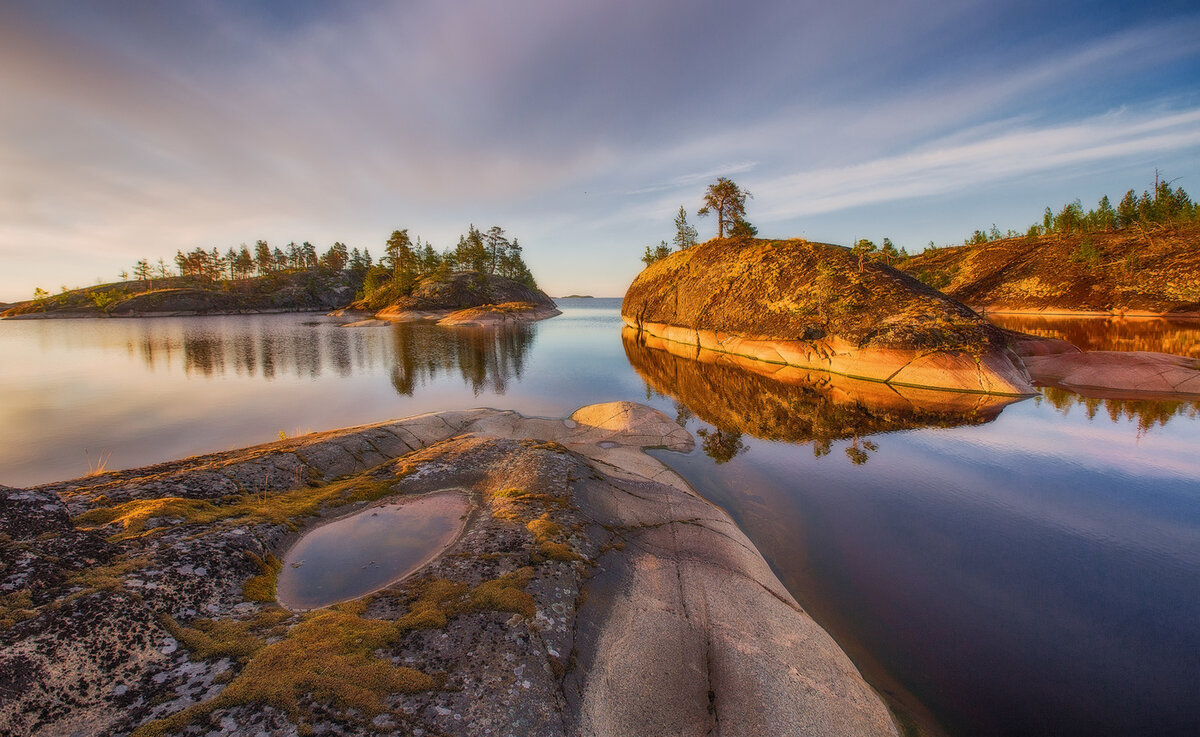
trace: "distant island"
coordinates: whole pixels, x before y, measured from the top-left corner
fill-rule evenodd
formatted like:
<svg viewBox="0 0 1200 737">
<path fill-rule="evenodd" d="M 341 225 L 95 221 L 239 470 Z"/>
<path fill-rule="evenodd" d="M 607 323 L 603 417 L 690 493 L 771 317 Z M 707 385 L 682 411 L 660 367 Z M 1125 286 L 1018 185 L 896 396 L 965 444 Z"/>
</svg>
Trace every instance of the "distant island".
<svg viewBox="0 0 1200 737">
<path fill-rule="evenodd" d="M 561 298 L 564 299 L 590 299 L 595 298 L 591 295 L 571 294 Z"/>
<path fill-rule="evenodd" d="M 509 240 L 498 225 L 483 233 L 472 225 L 455 248 L 438 253 L 428 242 L 411 241 L 407 229 L 394 231 L 385 243 L 385 256 L 375 264 L 370 254 L 336 243 L 321 256 L 309 242 L 273 249 L 264 241 L 258 241 L 252 252 L 246 244 L 223 255 L 216 249 L 177 253 L 174 271 L 160 258 L 156 266 L 144 258 L 135 265 L 132 280 L 123 272 L 121 281 L 51 294 L 35 288 L 34 299 L 6 306 L 0 316 L 15 319 L 162 316 L 344 310 L 370 313 L 381 320 L 437 319 L 443 324 L 479 325 L 540 319 L 558 314 L 553 301 L 537 285 L 522 257 L 518 239 Z"/>
</svg>

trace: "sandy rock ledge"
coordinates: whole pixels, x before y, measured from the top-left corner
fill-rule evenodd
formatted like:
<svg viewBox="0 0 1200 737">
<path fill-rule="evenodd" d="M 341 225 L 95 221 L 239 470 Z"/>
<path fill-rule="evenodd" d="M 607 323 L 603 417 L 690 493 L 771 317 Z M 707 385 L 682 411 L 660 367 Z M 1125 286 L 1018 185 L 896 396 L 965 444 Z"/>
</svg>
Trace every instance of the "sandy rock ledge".
<svg viewBox="0 0 1200 737">
<path fill-rule="evenodd" d="M 702 498 L 642 448 L 691 449 L 691 435 L 657 411 L 630 402 L 583 407 L 567 419 L 528 418 L 509 411 L 479 410 L 431 414 L 25 490 L 0 488 L 0 732 L 22 735 L 94 734 L 679 735 L 895 735 L 890 713 L 834 642 L 794 601 L 728 515 Z M 473 507 L 461 537 L 419 572 L 372 595 L 311 612 L 288 612 L 272 599 L 278 560 L 292 541 L 319 521 L 377 503 L 453 488 L 468 489 Z"/>
</svg>

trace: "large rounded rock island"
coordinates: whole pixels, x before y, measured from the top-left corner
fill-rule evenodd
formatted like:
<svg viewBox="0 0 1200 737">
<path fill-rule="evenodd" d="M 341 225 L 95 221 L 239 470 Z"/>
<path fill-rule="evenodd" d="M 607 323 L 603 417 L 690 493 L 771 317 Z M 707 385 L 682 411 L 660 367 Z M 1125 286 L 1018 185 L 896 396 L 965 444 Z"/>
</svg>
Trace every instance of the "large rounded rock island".
<svg viewBox="0 0 1200 737">
<path fill-rule="evenodd" d="M 650 265 L 633 281 L 624 298 L 621 315 L 628 328 L 640 334 L 767 363 L 818 370 L 897 385 L 977 393 L 1020 396 L 1035 393 L 1020 359 L 1009 349 L 1006 335 L 961 303 L 882 263 L 861 263 L 847 248 L 799 240 L 715 239 L 671 255 Z"/>
</svg>

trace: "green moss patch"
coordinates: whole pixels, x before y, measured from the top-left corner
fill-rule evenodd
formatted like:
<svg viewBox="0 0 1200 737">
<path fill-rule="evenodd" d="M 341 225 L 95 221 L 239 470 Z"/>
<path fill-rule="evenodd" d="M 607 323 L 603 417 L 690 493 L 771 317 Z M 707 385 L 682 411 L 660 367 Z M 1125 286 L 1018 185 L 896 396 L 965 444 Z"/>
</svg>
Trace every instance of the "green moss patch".
<svg viewBox="0 0 1200 737">
<path fill-rule="evenodd" d="M 0 596 L 0 631 L 7 630 L 18 622 L 28 619 L 34 616 L 36 612 L 33 608 L 31 596 L 29 589 L 23 589 Z"/>
<path fill-rule="evenodd" d="M 198 619 L 185 626 L 177 623 L 169 617 L 163 617 L 163 624 L 168 630 L 193 656 L 203 659 L 214 659 L 228 657 L 244 661 L 267 644 L 257 632 L 274 627 L 292 614 L 280 608 L 267 608 L 248 620 Z"/>
</svg>

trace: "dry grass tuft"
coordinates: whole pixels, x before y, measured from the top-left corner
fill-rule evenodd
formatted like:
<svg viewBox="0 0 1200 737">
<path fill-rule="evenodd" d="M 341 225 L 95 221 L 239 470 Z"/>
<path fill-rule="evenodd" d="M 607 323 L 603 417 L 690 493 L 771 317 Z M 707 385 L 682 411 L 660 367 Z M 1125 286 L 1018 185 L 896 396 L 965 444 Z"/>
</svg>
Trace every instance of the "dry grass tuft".
<svg viewBox="0 0 1200 737">
<path fill-rule="evenodd" d="M 303 716 L 302 702 L 309 700 L 345 710 L 354 709 L 370 717 L 388 710 L 384 700 L 390 694 L 419 692 L 437 687 L 436 679 L 415 669 L 393 666 L 389 661 L 375 656 L 376 651 L 391 646 L 406 630 L 394 622 L 362 618 L 366 603 L 360 600 L 345 603 L 311 615 L 291 629 L 282 641 L 258 648 L 244 668 L 215 699 L 186 709 L 167 718 L 148 723 L 134 732 L 134 737 L 156 737 L 178 731 L 216 710 L 252 703 L 269 705 L 284 711 L 297 721 Z"/>
<path fill-rule="evenodd" d="M 159 519 L 184 524 L 209 524 L 220 521 L 239 524 L 283 524 L 295 530 L 299 519 L 320 514 L 324 510 L 359 502 L 373 501 L 393 493 L 392 487 L 396 479 L 377 480 L 364 474 L 316 487 L 304 487 L 281 492 L 240 494 L 213 501 L 172 497 L 130 501 L 111 506 L 95 508 L 77 516 L 73 521 L 78 525 L 102 526 L 119 523 L 123 529 L 109 538 L 113 542 L 143 535 L 148 521 Z"/>
<path fill-rule="evenodd" d="M 478 609 L 487 609 L 517 613 L 529 618 L 533 617 L 536 611 L 533 597 L 522 589 L 532 580 L 533 571 L 532 567 L 523 567 L 499 578 L 481 583 L 470 594 L 471 604 Z"/>
<path fill-rule="evenodd" d="M 276 587 L 278 575 L 282 568 L 282 564 L 274 555 L 268 554 L 264 560 L 248 550 L 246 554 L 257 564 L 261 571 L 260 575 L 253 576 L 244 583 L 242 589 L 243 596 L 248 600 L 262 602 L 274 602 L 276 595 Z"/>
</svg>

